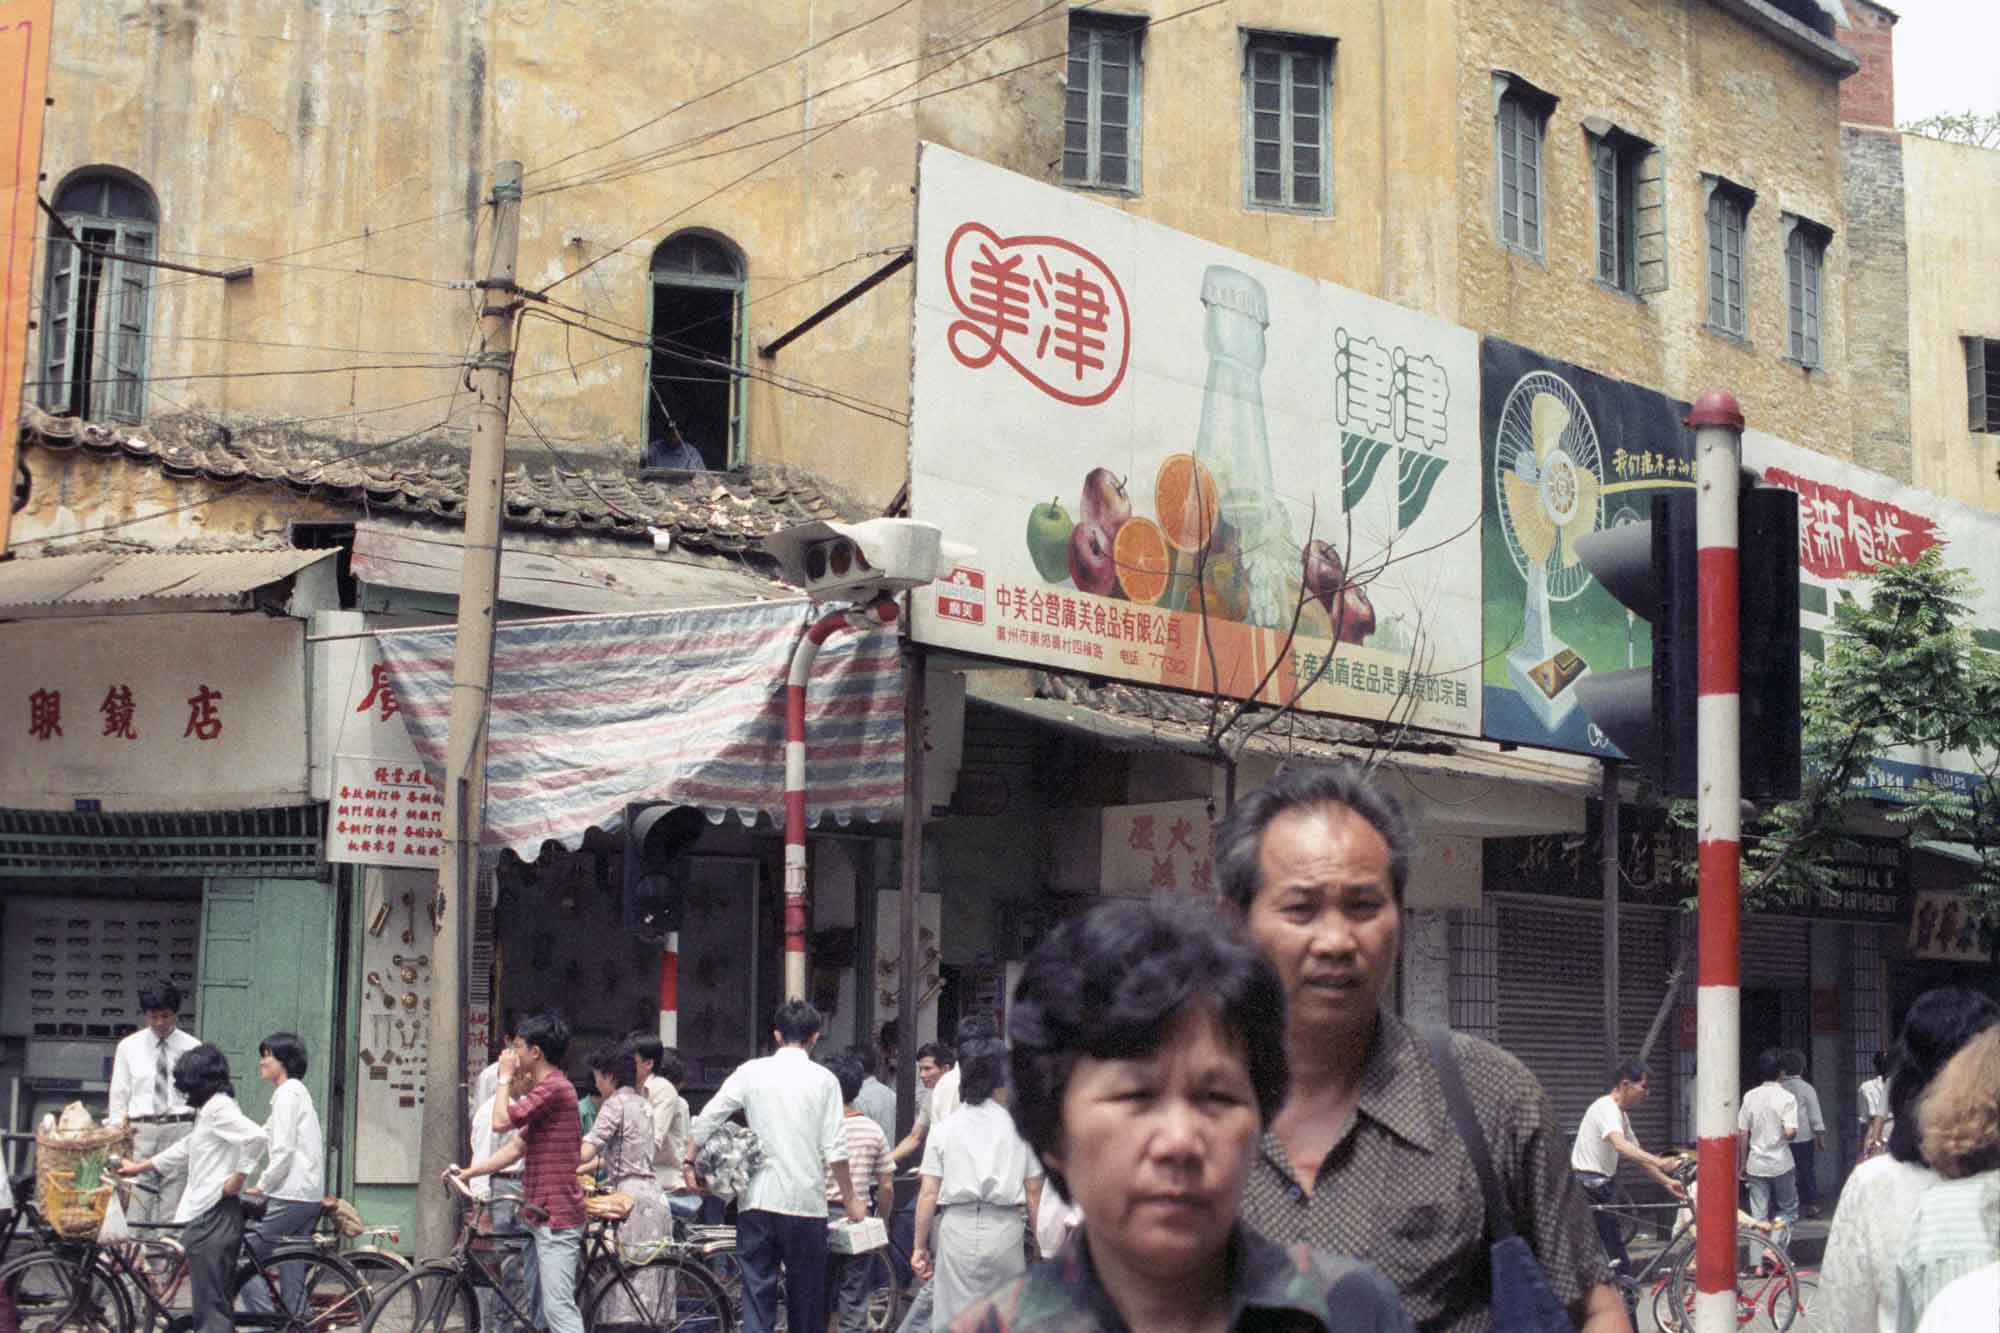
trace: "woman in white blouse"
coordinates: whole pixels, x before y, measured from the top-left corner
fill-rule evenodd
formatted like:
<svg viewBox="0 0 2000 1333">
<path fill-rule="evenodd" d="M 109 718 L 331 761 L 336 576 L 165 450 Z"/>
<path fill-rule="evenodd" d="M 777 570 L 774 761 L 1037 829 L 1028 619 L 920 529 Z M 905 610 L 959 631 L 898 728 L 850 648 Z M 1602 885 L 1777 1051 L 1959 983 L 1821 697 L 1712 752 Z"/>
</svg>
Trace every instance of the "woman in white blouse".
<svg viewBox="0 0 2000 1333">
<path fill-rule="evenodd" d="M 1026 1271 L 1025 1238 L 1033 1235 L 1041 1198 L 1043 1169 L 1037 1157 L 1020 1136 L 1007 1109 L 993 1099 L 1006 1080 L 1008 1048 L 996 1038 L 968 1041 L 959 1053 L 961 1108 L 930 1129 L 921 1166 L 912 1267 L 920 1279 L 936 1282 L 931 1329 L 943 1333 L 963 1310 Z M 934 1252 L 929 1241 L 933 1219 L 937 1221 Z"/>
<path fill-rule="evenodd" d="M 173 1067 L 172 1082 L 197 1112 L 192 1132 L 153 1157 L 120 1164 L 119 1175 L 135 1176 L 148 1171 L 185 1172 L 186 1178 L 173 1221 L 183 1224 L 181 1239 L 187 1259 L 195 1333 L 234 1333 L 229 1291 L 240 1253 L 244 1222 L 240 1196 L 247 1173 L 263 1154 L 268 1140 L 263 1129 L 243 1115 L 234 1098 L 226 1056 L 211 1043 L 203 1043 L 180 1057 Z"/>
<path fill-rule="evenodd" d="M 297 1034 L 275 1031 L 260 1044 L 259 1076 L 274 1087 L 265 1129 L 269 1142 L 269 1161 L 257 1187 L 268 1199 L 264 1217 L 246 1227 L 247 1240 L 260 1259 L 287 1239 L 311 1235 L 320 1214 L 324 1192 L 322 1130 L 310 1094 L 302 1080 L 308 1066 L 307 1051 Z M 299 1312 L 306 1271 L 298 1264 L 283 1265 L 280 1277 L 281 1298 L 287 1311 Z M 246 1284 L 242 1293 L 245 1309 L 270 1314 L 273 1308 L 267 1284 L 257 1279 Z"/>
</svg>

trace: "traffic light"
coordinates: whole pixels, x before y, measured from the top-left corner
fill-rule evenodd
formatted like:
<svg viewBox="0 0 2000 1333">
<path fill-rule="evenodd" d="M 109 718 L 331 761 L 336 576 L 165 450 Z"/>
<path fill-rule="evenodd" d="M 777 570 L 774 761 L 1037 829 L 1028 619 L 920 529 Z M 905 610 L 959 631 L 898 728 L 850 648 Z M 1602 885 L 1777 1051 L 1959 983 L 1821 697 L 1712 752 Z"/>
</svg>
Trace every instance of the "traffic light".
<svg viewBox="0 0 2000 1333">
<path fill-rule="evenodd" d="M 1696 794 L 1697 597 L 1694 495 L 1690 490 L 1655 493 L 1649 519 L 1593 532 L 1576 540 L 1577 555 L 1601 585 L 1633 614 L 1652 624 L 1652 667 L 1585 675 L 1575 683 L 1579 702 L 1592 722 L 1668 796 L 1692 796 Z"/>
<path fill-rule="evenodd" d="M 1698 606 L 1695 495 L 1691 490 L 1654 495 L 1650 519 L 1592 533 L 1577 540 L 1578 556 L 1610 594 L 1653 628 L 1652 667 L 1586 675 L 1575 685 L 1585 714 L 1669 797 L 1697 795 Z M 1789 490 L 1757 487 L 1746 475 L 1739 493 L 1739 695 L 1741 706 L 1741 791 L 1745 799 L 1766 800 L 1797 796 L 1800 782 L 1800 706 L 1798 518 L 1797 496 Z"/>
<path fill-rule="evenodd" d="M 706 821 L 700 809 L 661 802 L 627 804 L 626 808 L 621 897 L 623 922 L 628 933 L 657 942 L 679 929 L 686 870 L 681 858 L 699 837 Z"/>
<path fill-rule="evenodd" d="M 943 540 L 939 527 L 913 519 L 884 517 L 852 524 L 814 521 L 785 529 L 765 539 L 763 549 L 777 561 L 784 579 L 802 588 L 815 601 L 864 601 L 883 593 L 893 593 L 928 584 L 949 573 L 954 563 L 973 554 L 969 547 Z"/>
</svg>

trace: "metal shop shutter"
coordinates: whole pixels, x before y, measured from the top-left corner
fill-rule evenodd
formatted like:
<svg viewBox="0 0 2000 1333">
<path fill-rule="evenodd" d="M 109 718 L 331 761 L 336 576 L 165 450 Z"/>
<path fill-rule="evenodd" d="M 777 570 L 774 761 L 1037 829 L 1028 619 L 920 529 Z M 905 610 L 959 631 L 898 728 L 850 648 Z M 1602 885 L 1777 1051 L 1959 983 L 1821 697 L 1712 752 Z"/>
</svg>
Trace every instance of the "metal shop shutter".
<svg viewBox="0 0 2000 1333">
<path fill-rule="evenodd" d="M 1810 987 L 1810 923 L 1806 919 L 1747 915 L 1742 921 L 1740 951 L 1742 984 L 1746 988 L 1794 989 Z"/>
<path fill-rule="evenodd" d="M 1596 906 L 1562 907 L 1503 900 L 1500 905 L 1498 1044 L 1524 1062 L 1544 1086 L 1554 1106 L 1557 1124 L 1571 1135 L 1591 1101 L 1605 1092 L 1602 1030 L 1603 984 L 1600 916 Z"/>
<path fill-rule="evenodd" d="M 1620 912 L 1620 1039 L 1625 1058 L 1635 1058 L 1666 989 L 1666 978 L 1672 964 L 1674 913 L 1625 907 Z M 1663 1152 L 1672 1142 L 1672 1115 L 1677 1094 L 1674 1081 L 1675 1044 L 1679 1038 L 1678 994 L 1647 1061 L 1650 1093 L 1647 1100 L 1629 1114 L 1636 1137 L 1649 1152 Z M 1647 1178 L 1635 1167 L 1625 1164 L 1629 1184 Z"/>
</svg>

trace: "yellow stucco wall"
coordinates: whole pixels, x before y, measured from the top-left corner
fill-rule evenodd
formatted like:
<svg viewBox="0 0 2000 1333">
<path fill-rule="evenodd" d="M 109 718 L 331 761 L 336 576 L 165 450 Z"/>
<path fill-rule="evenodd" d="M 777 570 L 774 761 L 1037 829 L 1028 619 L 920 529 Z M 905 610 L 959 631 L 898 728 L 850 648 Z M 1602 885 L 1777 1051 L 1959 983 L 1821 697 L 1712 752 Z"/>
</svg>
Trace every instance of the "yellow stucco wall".
<svg viewBox="0 0 2000 1333">
<path fill-rule="evenodd" d="M 224 550 L 285 547 L 291 544 L 287 525 L 297 522 L 352 522 L 353 509 L 301 494 L 284 485 L 232 483 L 169 477 L 156 468 L 77 452 L 30 448 L 23 455 L 33 480 L 28 506 L 14 517 L 10 545 L 19 555 L 40 556 L 93 548 Z"/>
<path fill-rule="evenodd" d="M 1464 33 L 1458 75 L 1459 322 L 1609 375 L 1690 399 L 1712 386 L 1734 391 L 1751 425 L 1836 457 L 1849 457 L 1849 377 L 1843 373 L 1845 275 L 1837 82 L 1832 74 L 1752 31 L 1705 0 L 1605 4 L 1597 0 L 1511 0 L 1462 5 Z M 1590 146 L 1582 121 L 1597 116 L 1665 150 L 1669 254 L 1667 291 L 1637 298 L 1598 283 Z M 1540 260 L 1503 248 L 1497 237 L 1493 71 L 1510 70 L 1561 100 L 1547 122 L 1543 144 L 1545 244 Z M 1704 172 L 1756 191 L 1745 240 L 1747 342 L 1706 330 L 1707 270 Z M 1787 359 L 1788 324 L 1781 216 L 1799 214 L 1832 229 L 1823 292 L 1824 370 L 1806 371 Z"/>
<path fill-rule="evenodd" d="M 649 337 L 650 258 L 657 243 L 683 227 L 723 234 L 747 256 L 745 424 L 749 459 L 803 464 L 873 504 L 888 500 L 905 478 L 911 275 L 905 270 L 768 362 L 753 350 L 842 292 L 912 238 L 916 143 L 931 139 L 1047 181 L 1059 178 L 1067 10 L 947 0 L 839 0 L 663 5 L 634 0 L 243 0 L 225 13 L 194 0 L 160 0 L 146 7 L 66 4 L 57 30 L 45 164 L 51 194 L 72 170 L 105 163 L 137 173 L 159 192 L 166 257 L 219 268 L 259 259 L 246 281 L 163 275 L 155 285 L 147 409 L 300 418 L 362 446 L 408 432 L 468 428 L 462 372 L 478 298 L 458 285 L 486 269 L 492 236 L 480 203 L 502 158 L 526 163 L 519 278 L 625 338 Z M 1731 386 L 1757 426 L 1844 457 L 1845 378 L 1786 364 L 1779 218 L 1791 210 L 1833 226 L 1824 321 L 1827 365 L 1843 360 L 1836 82 L 1700 0 L 1244 0 L 1182 16 L 1179 0 L 1106 0 L 1101 11 L 1163 20 L 1144 39 L 1142 191 L 1105 201 L 1171 226 L 1674 394 Z M 552 322 L 575 312 L 537 303 L 521 326 L 511 458 L 537 464 L 634 462 L 644 445 L 647 351 Z M 1332 213 L 1310 218 L 1243 204 L 1242 36 L 1258 29 L 1333 40 Z M 1668 148 L 1673 287 L 1642 302 L 1595 285 L 1583 116 L 1601 114 Z M 1493 241 L 1492 69 L 1513 68 L 1562 97 L 1546 144 L 1547 259 L 1512 256 Z M 1703 333 L 1702 171 L 1720 172 L 1760 191 L 1751 219 L 1750 348 Z"/>
<path fill-rule="evenodd" d="M 2000 233 L 1993 220 L 2000 205 L 2000 153 L 1905 134 L 1903 141 L 1909 244 L 1909 334 L 1911 418 L 1915 484 L 1941 495 L 1988 510 L 2000 510 L 2000 435 L 1970 431 L 1964 337 L 2000 340 Z"/>
</svg>

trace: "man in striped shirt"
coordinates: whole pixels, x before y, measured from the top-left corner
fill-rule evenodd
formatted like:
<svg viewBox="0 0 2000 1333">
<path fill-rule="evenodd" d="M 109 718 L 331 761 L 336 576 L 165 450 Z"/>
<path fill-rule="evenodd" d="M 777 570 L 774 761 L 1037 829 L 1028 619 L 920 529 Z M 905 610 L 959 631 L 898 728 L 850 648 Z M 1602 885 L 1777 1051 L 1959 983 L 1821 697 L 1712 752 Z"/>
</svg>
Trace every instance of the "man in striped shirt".
<svg viewBox="0 0 2000 1333">
<path fill-rule="evenodd" d="M 849 1176 L 856 1191 L 865 1190 L 872 1179 L 876 1188 L 873 1215 L 886 1223 L 893 1210 L 893 1163 L 889 1156 L 888 1140 L 878 1124 L 855 1104 L 868 1072 L 863 1061 L 850 1052 L 829 1058 L 826 1065 L 839 1082 L 843 1104 L 842 1128 L 848 1150 Z M 860 1333 L 867 1328 L 868 1278 L 870 1270 L 864 1256 L 831 1255 L 832 1282 L 840 1333 Z M 826 1183 L 829 1205 L 837 1204 L 843 1196 L 829 1166 Z"/>
</svg>

